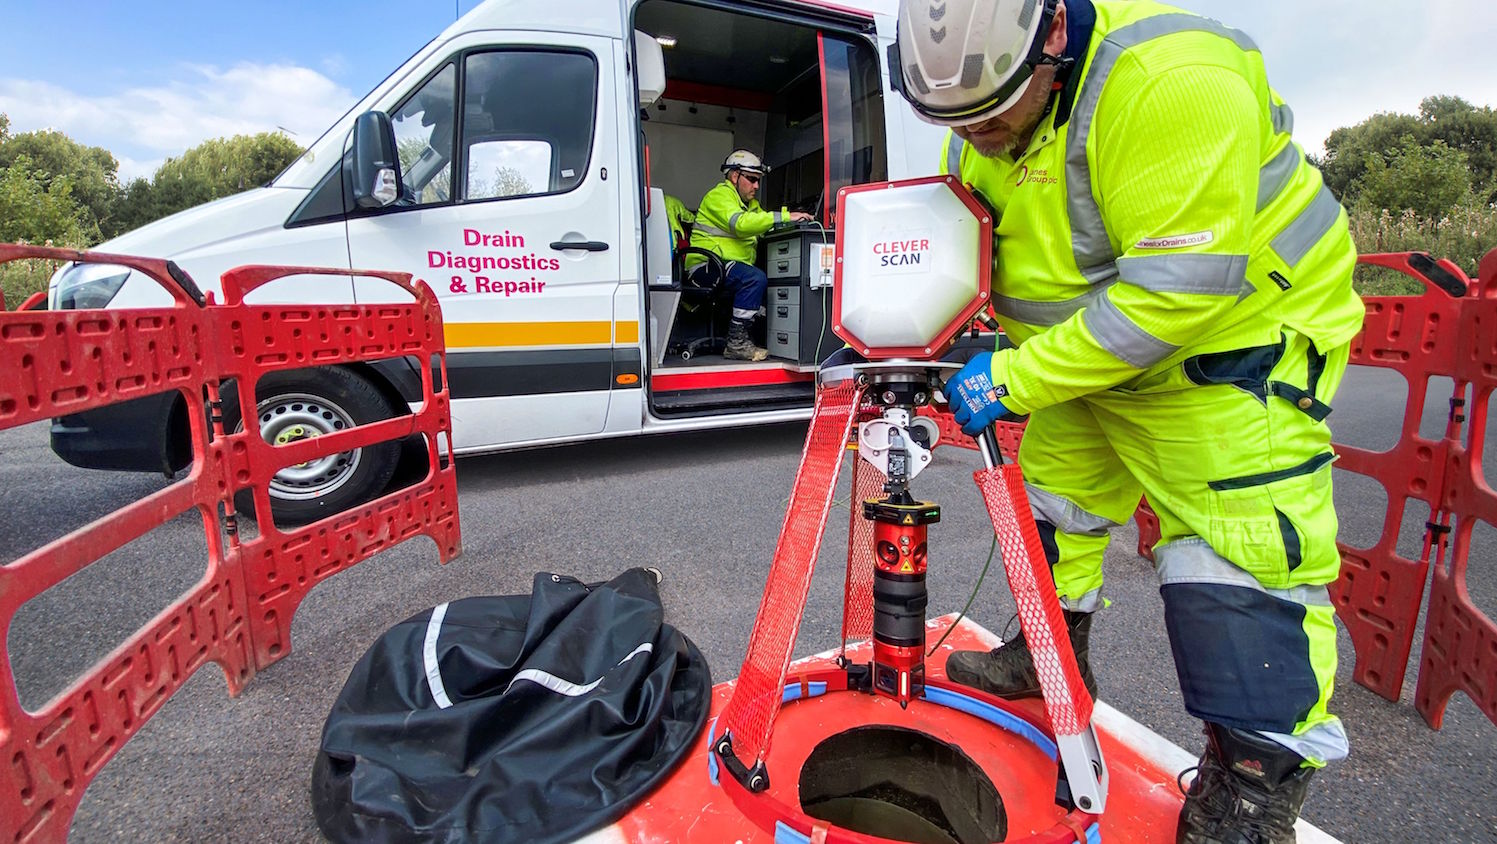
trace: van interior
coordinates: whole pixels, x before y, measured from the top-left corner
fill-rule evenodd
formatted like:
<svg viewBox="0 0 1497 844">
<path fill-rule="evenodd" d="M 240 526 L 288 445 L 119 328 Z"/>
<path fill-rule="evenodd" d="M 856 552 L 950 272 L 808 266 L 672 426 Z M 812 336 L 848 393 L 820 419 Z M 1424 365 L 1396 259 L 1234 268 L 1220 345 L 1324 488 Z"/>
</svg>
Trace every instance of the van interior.
<svg viewBox="0 0 1497 844">
<path fill-rule="evenodd" d="M 830 329 L 836 191 L 845 185 L 887 180 L 883 95 L 876 50 L 867 35 L 869 20 L 809 6 L 797 13 L 662 0 L 643 0 L 634 13 L 636 53 L 642 69 L 652 61 L 663 62 L 664 91 L 641 91 L 638 128 L 645 151 L 643 185 L 645 277 L 649 282 L 647 330 L 653 411 L 663 416 L 806 406 L 811 400 L 816 363 L 843 344 Z M 725 359 L 722 354 L 732 295 L 708 272 L 688 273 L 678 238 L 672 231 L 665 206 L 668 194 L 693 212 L 705 194 L 723 179 L 722 163 L 737 148 L 754 152 L 769 166 L 756 198 L 766 210 L 804 211 L 815 216 L 815 222 L 779 226 L 760 238 L 756 265 L 770 277 L 763 317 L 755 321 L 753 337 L 771 355 L 762 363 Z"/>
</svg>

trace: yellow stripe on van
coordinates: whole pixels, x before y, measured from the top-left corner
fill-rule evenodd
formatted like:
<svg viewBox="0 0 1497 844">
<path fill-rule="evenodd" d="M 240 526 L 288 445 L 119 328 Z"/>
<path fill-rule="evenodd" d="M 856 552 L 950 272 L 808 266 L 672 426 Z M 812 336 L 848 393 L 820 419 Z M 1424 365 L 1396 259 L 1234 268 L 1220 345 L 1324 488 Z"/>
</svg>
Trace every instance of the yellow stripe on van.
<svg viewBox="0 0 1497 844">
<path fill-rule="evenodd" d="M 576 322 L 508 322 L 448 323 L 443 327 L 447 348 L 579 345 L 608 346 L 613 343 L 613 323 L 609 321 L 580 321 Z M 635 339 L 628 342 L 637 342 L 637 322 L 632 324 Z"/>
<path fill-rule="evenodd" d="M 618 322 L 616 325 L 616 343 L 633 345 L 639 343 L 639 324 L 636 320 L 629 322 Z"/>
</svg>

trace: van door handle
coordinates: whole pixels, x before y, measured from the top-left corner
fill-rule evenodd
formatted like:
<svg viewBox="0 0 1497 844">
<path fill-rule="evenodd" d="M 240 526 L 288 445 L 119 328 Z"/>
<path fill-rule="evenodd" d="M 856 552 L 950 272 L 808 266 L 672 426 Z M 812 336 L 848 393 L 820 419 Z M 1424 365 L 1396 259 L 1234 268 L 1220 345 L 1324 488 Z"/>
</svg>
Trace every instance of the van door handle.
<svg viewBox="0 0 1497 844">
<path fill-rule="evenodd" d="M 562 251 L 569 250 L 584 250 L 590 252 L 599 252 L 608 250 L 610 245 L 605 242 L 595 241 L 554 241 L 549 246 L 554 250 Z"/>
</svg>

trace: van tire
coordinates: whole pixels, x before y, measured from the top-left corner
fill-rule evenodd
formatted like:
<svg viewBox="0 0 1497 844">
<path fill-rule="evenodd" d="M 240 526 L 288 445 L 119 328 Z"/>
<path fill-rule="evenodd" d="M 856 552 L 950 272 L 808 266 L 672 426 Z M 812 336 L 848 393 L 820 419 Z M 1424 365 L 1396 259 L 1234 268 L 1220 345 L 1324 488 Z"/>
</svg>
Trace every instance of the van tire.
<svg viewBox="0 0 1497 844">
<path fill-rule="evenodd" d="M 385 395 L 366 379 L 345 368 L 332 366 L 270 373 L 260 379 L 256 389 L 261 431 L 268 443 L 291 442 L 393 417 L 397 412 Z M 402 449 L 397 439 L 329 456 L 302 466 L 284 467 L 272 480 L 269 491 L 273 518 L 277 525 L 302 525 L 362 504 L 382 494 L 396 470 Z M 242 431 L 238 400 L 224 402 L 224 429 L 231 432 Z M 253 513 L 253 497 L 247 489 L 235 495 L 236 510 Z"/>
</svg>

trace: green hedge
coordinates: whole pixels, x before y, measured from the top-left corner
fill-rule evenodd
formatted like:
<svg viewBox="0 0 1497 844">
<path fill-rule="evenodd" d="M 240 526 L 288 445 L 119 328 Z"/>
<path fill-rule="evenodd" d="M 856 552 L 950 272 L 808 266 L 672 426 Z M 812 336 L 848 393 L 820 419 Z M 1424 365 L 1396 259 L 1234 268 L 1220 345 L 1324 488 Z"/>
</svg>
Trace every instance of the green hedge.
<svg viewBox="0 0 1497 844">
<path fill-rule="evenodd" d="M 1358 208 L 1350 213 L 1351 234 L 1361 253 L 1418 251 L 1427 252 L 1437 259 L 1449 258 L 1474 279 L 1482 256 L 1497 246 L 1497 209 L 1474 200 L 1467 200 L 1459 204 L 1448 214 L 1437 219 L 1423 218 L 1409 211 L 1396 214 L 1382 209 Z M 1364 295 L 1416 295 L 1424 291 L 1421 283 L 1395 271 L 1372 267 L 1358 267 L 1354 281 L 1358 292 Z"/>
</svg>

